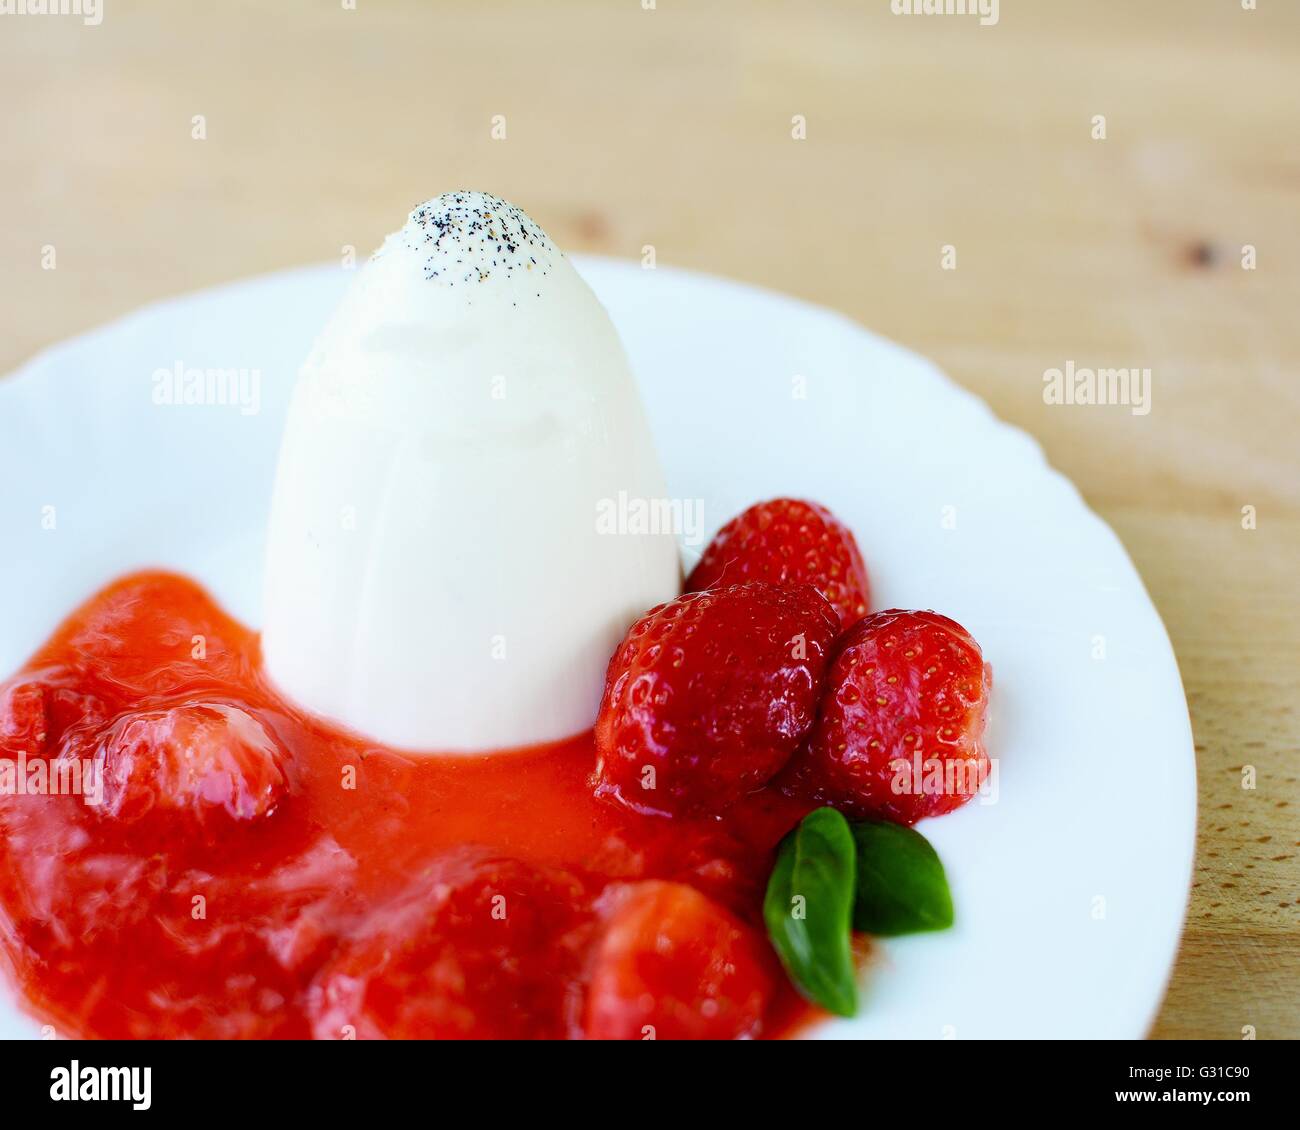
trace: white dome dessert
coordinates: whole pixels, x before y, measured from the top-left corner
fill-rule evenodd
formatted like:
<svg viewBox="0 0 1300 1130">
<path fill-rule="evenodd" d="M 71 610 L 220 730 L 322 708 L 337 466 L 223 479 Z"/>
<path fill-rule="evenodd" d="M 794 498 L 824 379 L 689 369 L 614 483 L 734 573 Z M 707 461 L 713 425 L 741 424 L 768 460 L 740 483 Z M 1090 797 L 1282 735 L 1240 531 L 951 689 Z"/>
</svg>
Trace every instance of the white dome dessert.
<svg viewBox="0 0 1300 1130">
<path fill-rule="evenodd" d="M 487 751 L 551 741 L 579 732 L 593 723 L 609 657 L 627 627 L 645 609 L 678 593 L 681 567 L 672 533 L 616 533 L 598 528 L 598 510 L 612 498 L 661 499 L 665 490 L 638 394 L 619 339 L 604 309 L 555 245 L 521 210 L 489 194 L 458 191 L 421 204 L 363 267 L 301 369 L 284 430 L 268 538 L 263 643 L 266 671 L 283 692 L 310 710 L 392 746 L 427 752 Z"/>
</svg>

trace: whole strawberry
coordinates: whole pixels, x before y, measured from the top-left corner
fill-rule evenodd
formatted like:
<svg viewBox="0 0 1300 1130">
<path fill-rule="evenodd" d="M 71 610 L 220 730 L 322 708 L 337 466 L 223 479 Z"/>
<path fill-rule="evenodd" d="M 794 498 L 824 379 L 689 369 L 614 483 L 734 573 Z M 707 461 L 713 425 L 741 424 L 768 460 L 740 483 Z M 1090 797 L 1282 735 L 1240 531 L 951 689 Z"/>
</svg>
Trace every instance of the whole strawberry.
<svg viewBox="0 0 1300 1130">
<path fill-rule="evenodd" d="M 799 787 L 852 816 L 888 819 L 906 825 L 958 808 L 977 792 L 990 766 L 982 744 L 992 674 L 977 644 L 961 625 L 934 612 L 890 610 L 868 616 L 840 638 L 830 665 L 817 719 L 806 747 L 792 763 L 790 778 Z"/>
<path fill-rule="evenodd" d="M 826 508 L 813 502 L 781 498 L 753 505 L 725 525 L 711 541 L 686 583 L 687 592 L 728 584 L 761 581 L 784 586 L 806 583 L 816 587 L 836 610 L 845 629 L 866 615 L 870 605 L 869 581 L 863 559 L 851 531 Z"/>
<path fill-rule="evenodd" d="M 835 612 L 812 586 L 789 588 L 753 582 L 688 594 L 652 609 L 634 624 L 610 661 L 596 728 L 596 794 L 613 798 L 638 811 L 657 814 L 716 813 L 770 780 L 787 763 L 813 722 L 829 650 L 840 628 Z"/>
</svg>

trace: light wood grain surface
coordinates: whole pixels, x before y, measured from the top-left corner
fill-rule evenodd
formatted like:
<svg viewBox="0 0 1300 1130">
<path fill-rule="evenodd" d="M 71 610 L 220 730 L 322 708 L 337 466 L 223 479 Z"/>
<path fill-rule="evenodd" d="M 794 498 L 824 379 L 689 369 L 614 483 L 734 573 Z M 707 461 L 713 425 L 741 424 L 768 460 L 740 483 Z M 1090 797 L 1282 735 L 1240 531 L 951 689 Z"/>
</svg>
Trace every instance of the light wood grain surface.
<svg viewBox="0 0 1300 1130">
<path fill-rule="evenodd" d="M 0 328 L 0 372 L 48 344 L 155 298 L 375 245 L 417 199 L 451 187 L 483 187 L 519 201 L 568 248 L 635 257 L 650 243 L 660 260 L 768 285 L 829 305 L 932 357 L 1009 421 L 1030 431 L 1125 541 L 1166 621 L 1181 664 L 1196 735 L 1200 778 L 1199 858 L 1182 949 L 1154 1036 L 1300 1037 L 1300 599 L 1300 381 L 1300 4 L 1270 0 L 1244 11 L 1238 0 L 1002 0 L 996 27 L 965 17 L 893 16 L 887 0 L 720 3 L 680 0 L 451 2 L 298 0 L 282 3 L 107 0 L 100 27 L 66 16 L 0 16 Z M 1042 374 L 1071 360 L 1079 365 L 1151 368 L 1152 412 L 1045 405 Z M 957 269 L 941 269 L 942 246 L 956 248 Z M 1258 787 L 1243 790 L 1241 766 L 1255 766 Z M 1256 248 L 1257 269 L 1242 269 L 1242 246 Z M 492 116 L 505 115 L 506 139 L 492 139 Z M 805 116 L 807 139 L 791 138 L 793 116 Z M 1093 115 L 1106 116 L 1106 139 L 1093 139 Z M 57 269 L 42 270 L 43 247 L 55 247 Z M 192 139 L 194 116 L 205 117 L 207 140 Z M 1245 506 L 1255 507 L 1257 529 L 1242 529 Z"/>
</svg>

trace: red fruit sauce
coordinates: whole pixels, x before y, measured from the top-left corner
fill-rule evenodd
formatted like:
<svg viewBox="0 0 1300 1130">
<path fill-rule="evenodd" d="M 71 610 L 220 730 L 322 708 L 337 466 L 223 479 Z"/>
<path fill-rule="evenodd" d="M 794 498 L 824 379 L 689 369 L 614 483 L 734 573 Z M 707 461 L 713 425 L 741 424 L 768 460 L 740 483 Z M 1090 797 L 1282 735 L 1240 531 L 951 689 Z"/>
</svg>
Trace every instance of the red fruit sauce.
<svg viewBox="0 0 1300 1130">
<path fill-rule="evenodd" d="M 628 884 L 650 879 L 688 883 L 746 923 L 765 959 L 760 907 L 775 845 L 811 806 L 768 788 L 750 796 L 720 817 L 694 820 L 641 817 L 593 797 L 589 781 L 595 758 L 590 733 L 550 746 L 479 757 L 413 756 L 391 750 L 302 713 L 271 689 L 261 671 L 258 635 L 227 617 L 197 585 L 179 576 L 150 572 L 118 580 L 74 613 L 16 677 L 0 687 L 0 758 L 9 760 L 92 759 L 113 750 L 99 805 L 74 795 L 0 795 L 0 951 L 28 1009 L 66 1035 L 104 1037 L 583 1036 L 585 998 L 607 919 Z M 814 1016 L 777 969 L 757 1035 L 785 1035 Z M 515 901 L 507 931 L 491 912 L 498 898 Z M 358 982 L 366 986 L 364 1015 L 352 1015 Z"/>
</svg>

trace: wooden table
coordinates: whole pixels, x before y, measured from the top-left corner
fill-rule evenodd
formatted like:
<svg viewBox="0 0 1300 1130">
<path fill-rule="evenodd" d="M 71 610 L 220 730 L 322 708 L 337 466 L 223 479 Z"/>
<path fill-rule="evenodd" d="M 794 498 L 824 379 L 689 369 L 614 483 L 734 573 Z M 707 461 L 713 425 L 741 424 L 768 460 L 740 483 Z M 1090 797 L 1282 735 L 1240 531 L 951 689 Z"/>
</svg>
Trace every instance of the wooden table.
<svg viewBox="0 0 1300 1130">
<path fill-rule="evenodd" d="M 820 0 L 786 4 L 551 0 L 547 3 L 298 2 L 108 0 L 101 27 L 63 16 L 0 16 L 2 370 L 44 345 L 159 297 L 375 244 L 416 199 L 450 187 L 485 187 L 523 203 L 564 246 L 630 257 L 652 243 L 660 261 L 727 274 L 823 302 L 934 358 L 1006 419 L 1032 432 L 1128 545 L 1168 625 L 1184 674 L 1200 758 L 1200 845 L 1186 934 L 1155 1036 L 1300 1037 L 1300 765 L 1300 446 L 1300 312 L 1300 5 L 1268 0 L 1245 12 L 1236 0 L 1004 0 L 996 27 L 965 17 L 892 16 L 887 0 Z M 1152 412 L 1045 405 L 1043 372 L 1065 364 L 1151 368 Z M 1242 764 L 1256 767 L 1257 789 L 1241 788 Z M 1257 269 L 1242 269 L 1243 244 L 1256 248 Z M 956 248 L 956 270 L 942 269 L 943 246 Z M 505 115 L 506 138 L 492 138 L 493 115 Z M 806 139 L 791 137 L 795 114 L 806 120 Z M 41 269 L 44 247 L 54 247 L 56 269 Z M 205 118 L 206 140 L 193 139 L 195 114 Z"/>
</svg>

